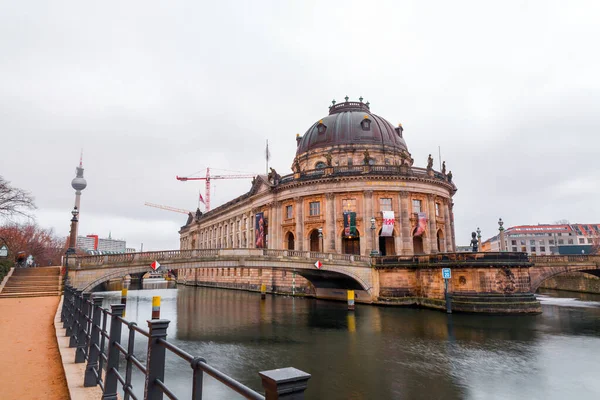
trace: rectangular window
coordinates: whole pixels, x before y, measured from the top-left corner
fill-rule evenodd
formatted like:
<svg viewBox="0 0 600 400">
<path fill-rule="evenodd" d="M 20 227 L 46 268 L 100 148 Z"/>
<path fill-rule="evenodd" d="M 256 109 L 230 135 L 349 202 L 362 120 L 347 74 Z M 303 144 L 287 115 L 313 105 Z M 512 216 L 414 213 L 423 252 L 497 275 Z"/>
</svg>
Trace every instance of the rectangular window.
<svg viewBox="0 0 600 400">
<path fill-rule="evenodd" d="M 439 203 L 435 203 L 435 213 L 437 217 L 440 217 L 441 216 L 440 211 L 440 205 Z"/>
<path fill-rule="evenodd" d="M 517 252 L 517 247 L 515 246 L 512 247 L 512 252 Z"/>
<path fill-rule="evenodd" d="M 293 216 L 293 207 L 292 205 L 288 205 L 287 207 L 286 205 L 286 217 L 287 219 L 291 219 Z"/>
<path fill-rule="evenodd" d="M 356 199 L 343 199 L 342 202 L 342 208 L 344 212 L 356 212 L 357 207 L 356 204 Z"/>
<path fill-rule="evenodd" d="M 535 244 L 535 240 L 530 240 L 530 244 L 531 246 L 535 246 L 536 242 Z"/>
<path fill-rule="evenodd" d="M 592 244 L 593 242 L 592 238 L 588 238 L 587 240 L 588 244 Z"/>
<path fill-rule="evenodd" d="M 585 244 L 585 239 L 583 238 L 579 238 L 579 244 Z"/>
<path fill-rule="evenodd" d="M 381 198 L 380 201 L 380 211 L 393 211 L 392 206 L 392 199 L 390 198 Z"/>
<path fill-rule="evenodd" d="M 545 246 L 541 246 L 540 248 L 540 252 L 545 252 L 546 251 Z"/>
<path fill-rule="evenodd" d="M 412 202 L 413 213 L 417 213 L 421 212 L 421 204 L 422 204 L 421 200 L 415 199 L 413 199 Z"/>
<path fill-rule="evenodd" d="M 262 269 L 258 269 L 258 276 L 262 276 Z"/>
<path fill-rule="evenodd" d="M 549 245 L 554 245 L 555 242 L 554 239 L 549 239 Z"/>
<path fill-rule="evenodd" d="M 574 243 L 573 239 L 568 239 L 568 244 L 572 244 L 570 245 L 574 244 Z"/>
<path fill-rule="evenodd" d="M 526 247 L 525 246 L 521 246 L 521 252 L 526 252 Z"/>
<path fill-rule="evenodd" d="M 559 239 L 558 242 L 559 246 L 560 245 L 564 244 L 564 240 L 563 239 Z"/>
<path fill-rule="evenodd" d="M 539 245 L 544 245 L 545 244 L 544 240 L 539 240 Z"/>
<path fill-rule="evenodd" d="M 517 241 L 515 240 L 511 240 L 511 244 L 514 246 L 518 245 L 517 244 Z"/>
<path fill-rule="evenodd" d="M 353 164 L 353 160 L 350 156 L 347 160 L 347 162 L 348 166 L 352 166 Z"/>
<path fill-rule="evenodd" d="M 532 253 L 536 252 L 536 247 L 531 247 L 530 250 Z"/>
<path fill-rule="evenodd" d="M 320 214 L 320 202 L 310 202 L 309 205 L 309 215 L 312 216 L 319 216 Z"/>
<path fill-rule="evenodd" d="M 523 246 L 526 244 L 525 241 L 526 240 L 520 240 L 520 245 Z"/>
</svg>

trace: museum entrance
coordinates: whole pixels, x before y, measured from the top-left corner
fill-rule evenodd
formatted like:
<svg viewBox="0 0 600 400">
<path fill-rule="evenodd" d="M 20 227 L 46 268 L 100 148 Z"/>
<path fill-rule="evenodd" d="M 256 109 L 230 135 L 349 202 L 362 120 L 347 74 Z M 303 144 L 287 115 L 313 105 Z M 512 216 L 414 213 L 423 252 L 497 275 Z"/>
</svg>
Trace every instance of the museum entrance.
<svg viewBox="0 0 600 400">
<path fill-rule="evenodd" d="M 360 255 L 360 235 L 357 229 L 356 232 L 356 236 L 347 236 L 349 237 L 342 236 L 342 250 L 344 254 L 349 254 Z"/>
<path fill-rule="evenodd" d="M 395 232 L 393 231 L 391 236 L 381 236 L 382 229 L 381 231 L 380 229 L 378 239 L 379 237 L 379 254 L 382 256 L 387 256 L 396 255 L 395 248 Z"/>
</svg>

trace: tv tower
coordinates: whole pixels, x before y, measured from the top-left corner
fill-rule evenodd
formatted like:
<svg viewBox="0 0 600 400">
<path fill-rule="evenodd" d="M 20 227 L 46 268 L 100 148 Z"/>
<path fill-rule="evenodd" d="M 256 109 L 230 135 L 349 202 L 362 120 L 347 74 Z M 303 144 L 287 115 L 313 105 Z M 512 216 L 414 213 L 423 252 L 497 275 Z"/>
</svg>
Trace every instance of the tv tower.
<svg viewBox="0 0 600 400">
<path fill-rule="evenodd" d="M 72 221 L 71 234 L 69 244 L 69 248 L 75 249 L 78 231 L 78 217 L 80 209 L 80 203 L 81 191 L 87 187 L 87 183 L 83 176 L 84 170 L 82 163 L 82 159 L 83 151 L 81 151 L 79 165 L 76 169 L 76 177 L 72 180 L 71 184 L 73 189 L 75 189 L 76 196 L 75 197 L 75 207 L 73 211 L 73 217 Z"/>
</svg>

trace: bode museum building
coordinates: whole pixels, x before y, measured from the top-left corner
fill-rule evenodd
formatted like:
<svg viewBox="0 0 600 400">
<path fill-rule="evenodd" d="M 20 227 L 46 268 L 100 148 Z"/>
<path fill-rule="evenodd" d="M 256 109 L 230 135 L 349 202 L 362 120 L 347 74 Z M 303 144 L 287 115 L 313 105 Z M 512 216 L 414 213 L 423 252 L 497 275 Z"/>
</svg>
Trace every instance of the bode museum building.
<svg viewBox="0 0 600 400">
<path fill-rule="evenodd" d="M 430 155 L 424 168 L 416 166 L 404 139 L 402 125 L 395 127 L 385 119 L 372 113 L 368 103 L 348 101 L 347 96 L 345 102 L 331 105 L 328 114 L 314 123 L 303 136 L 296 135 L 297 149 L 292 162 L 292 174 L 281 176 L 272 168 L 270 174 L 256 176 L 249 192 L 203 214 L 190 215 L 187 224 L 180 229 L 180 249 L 259 248 L 308 251 L 368 256 L 374 254 L 383 256 L 429 254 L 455 251 L 452 197 L 457 189 L 444 165 L 441 171 L 433 171 L 433 160 Z M 223 282 L 234 275 L 217 270 L 200 273 L 205 277 L 197 277 L 195 281 Z M 183 271 L 183 282 L 191 271 Z"/>
</svg>

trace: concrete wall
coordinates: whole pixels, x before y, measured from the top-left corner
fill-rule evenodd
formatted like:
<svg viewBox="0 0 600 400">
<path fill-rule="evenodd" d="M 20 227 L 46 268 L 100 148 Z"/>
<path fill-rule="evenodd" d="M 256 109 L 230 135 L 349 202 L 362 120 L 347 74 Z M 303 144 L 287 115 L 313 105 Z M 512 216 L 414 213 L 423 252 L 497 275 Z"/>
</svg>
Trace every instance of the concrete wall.
<svg viewBox="0 0 600 400">
<path fill-rule="evenodd" d="M 572 291 L 579 292 L 600 294 L 600 278 L 586 273 L 572 272 L 574 273 L 567 273 L 555 276 L 544 281 L 540 286 L 540 288 Z"/>
</svg>

